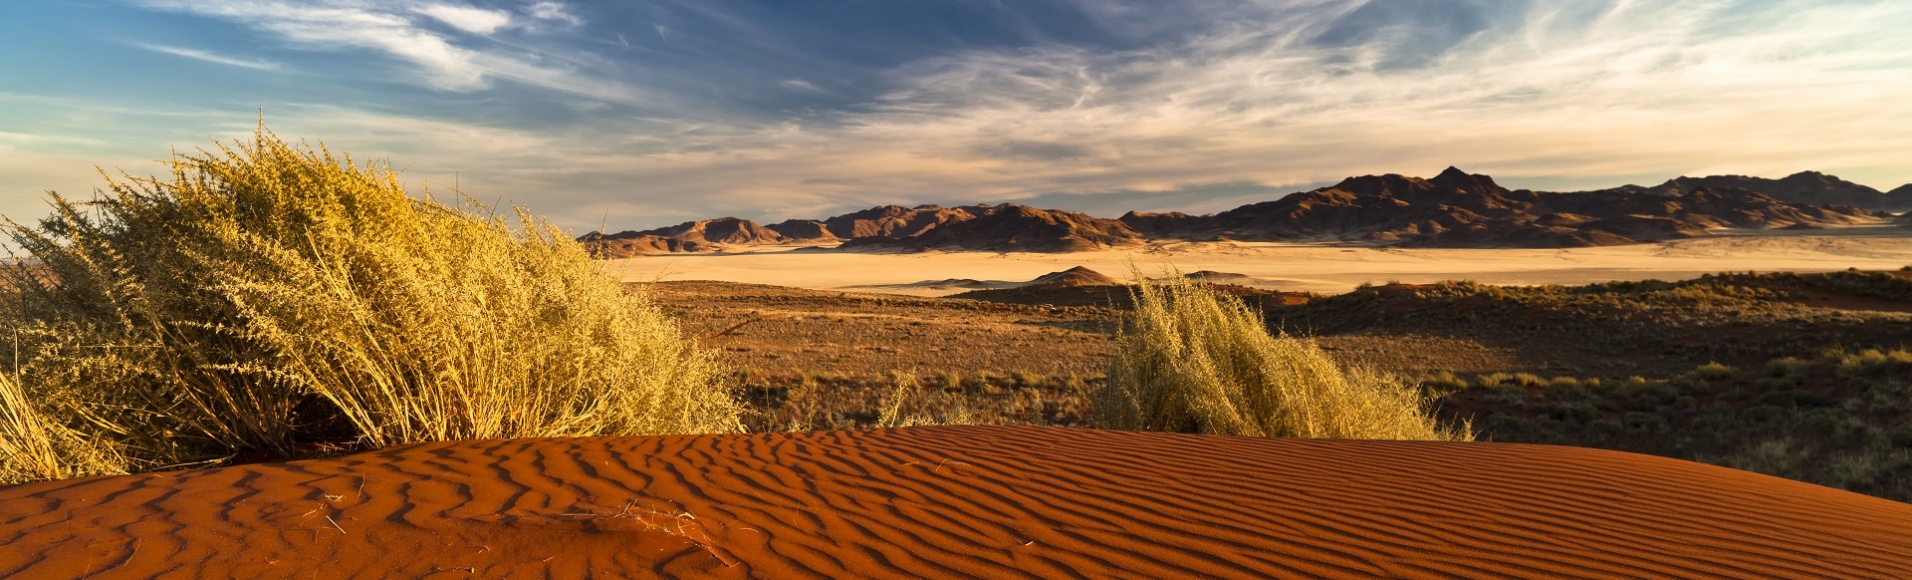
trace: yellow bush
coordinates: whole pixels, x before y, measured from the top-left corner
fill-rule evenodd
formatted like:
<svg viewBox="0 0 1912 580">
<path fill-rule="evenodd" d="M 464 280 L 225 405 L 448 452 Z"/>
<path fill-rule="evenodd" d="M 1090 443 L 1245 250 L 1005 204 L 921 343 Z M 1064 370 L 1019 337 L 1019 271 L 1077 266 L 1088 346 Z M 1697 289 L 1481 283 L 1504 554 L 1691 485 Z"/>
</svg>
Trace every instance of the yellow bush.
<svg viewBox="0 0 1912 580">
<path fill-rule="evenodd" d="M 1440 426 L 1427 412 L 1428 398 L 1413 386 L 1365 369 L 1341 369 L 1313 340 L 1268 334 L 1258 314 L 1238 299 L 1171 274 L 1162 283 L 1145 280 L 1138 270 L 1134 313 L 1120 333 L 1110 364 L 1108 385 L 1094 396 L 1094 410 L 1098 426 L 1118 429 L 1290 437 L 1375 439 L 1470 440 L 1468 428 L 1451 429 Z"/>
<path fill-rule="evenodd" d="M 75 203 L 54 196 L 56 213 L 32 229 L 9 221 L 8 233 L 36 266 L 5 271 L 14 326 L 31 330 L 15 363 L 35 396 L 62 401 L 61 423 L 116 438 L 139 469 L 237 454 L 289 455 L 303 431 L 343 422 L 370 446 L 460 438 L 738 431 L 740 407 L 718 381 L 721 374 L 711 354 L 685 342 L 677 326 L 643 295 L 628 293 L 563 232 L 522 211 L 507 217 L 470 201 L 452 205 L 407 197 L 388 165 L 357 166 L 350 157 L 285 142 L 261 127 L 252 142 L 170 160 L 170 177 L 116 180 L 93 202 Z"/>
</svg>

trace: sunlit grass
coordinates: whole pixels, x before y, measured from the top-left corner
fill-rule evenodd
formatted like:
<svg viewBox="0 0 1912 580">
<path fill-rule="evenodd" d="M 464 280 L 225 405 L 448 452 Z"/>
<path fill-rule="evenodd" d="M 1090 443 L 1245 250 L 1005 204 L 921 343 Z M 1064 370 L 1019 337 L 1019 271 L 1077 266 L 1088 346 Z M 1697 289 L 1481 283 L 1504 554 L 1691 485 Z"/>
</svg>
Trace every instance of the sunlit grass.
<svg viewBox="0 0 1912 580">
<path fill-rule="evenodd" d="M 49 410 L 48 421 L 122 448 L 133 470 L 237 456 L 286 457 L 312 438 L 345 434 L 368 446 L 463 438 L 740 431 L 740 407 L 723 386 L 714 356 L 686 341 L 675 323 L 641 293 L 629 293 L 564 233 L 522 210 L 503 215 L 469 200 L 449 204 L 409 197 L 387 164 L 358 165 L 350 157 L 283 141 L 261 127 L 251 142 L 171 159 L 167 177 L 113 179 L 93 201 L 77 202 L 54 196 L 54 214 L 31 227 L 8 221 L 7 232 L 30 266 L 5 268 L 6 318 L 17 334 L 18 399 L 8 411 Z"/>
<path fill-rule="evenodd" d="M 124 460 L 108 446 L 90 439 L 47 417 L 11 377 L 0 373 L 0 485 L 40 480 L 69 478 L 82 476 L 124 473 L 126 468 Z"/>
<path fill-rule="evenodd" d="M 1442 427 L 1428 412 L 1429 398 L 1413 385 L 1359 368 L 1341 369 L 1313 340 L 1269 334 L 1256 311 L 1237 299 L 1173 274 L 1164 281 L 1146 281 L 1138 270 L 1134 313 L 1121 332 L 1110 363 L 1107 387 L 1095 395 L 1094 412 L 1099 426 L 1120 429 L 1282 437 L 1437 440 L 1470 440 L 1469 429 Z"/>
</svg>

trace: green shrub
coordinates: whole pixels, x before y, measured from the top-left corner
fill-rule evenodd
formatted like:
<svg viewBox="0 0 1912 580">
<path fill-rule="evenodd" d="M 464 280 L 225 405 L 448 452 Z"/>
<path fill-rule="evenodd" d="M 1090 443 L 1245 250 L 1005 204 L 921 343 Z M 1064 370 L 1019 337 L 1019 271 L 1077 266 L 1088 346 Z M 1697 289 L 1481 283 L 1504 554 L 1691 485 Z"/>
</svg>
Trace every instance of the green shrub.
<svg viewBox="0 0 1912 580">
<path fill-rule="evenodd" d="M 1766 366 L 1766 371 L 1769 376 L 1781 378 L 1793 376 L 1799 374 L 1801 370 L 1811 365 L 1811 361 L 1793 357 L 1785 357 L 1769 361 Z"/>
<path fill-rule="evenodd" d="M 1512 378 L 1515 382 L 1522 387 L 1542 387 L 1551 384 L 1548 380 L 1534 374 L 1524 373 L 1515 373 Z"/>
<path fill-rule="evenodd" d="M 8 221 L 7 234 L 40 266 L 6 270 L 11 320 L 24 331 L 24 351 L 14 359 L 32 396 L 60 401 L 60 423 L 106 437 L 129 453 L 135 469 L 237 454 L 288 457 L 304 430 L 330 427 L 372 446 L 459 438 L 739 431 L 740 407 L 717 381 L 721 374 L 711 355 L 685 342 L 677 326 L 643 295 L 628 293 L 568 236 L 521 209 L 511 220 L 471 201 L 450 205 L 408 197 L 388 165 L 357 166 L 350 158 L 282 141 L 261 126 L 252 143 L 172 158 L 170 177 L 114 179 L 95 201 L 76 203 L 54 196 L 55 213 L 32 228 Z"/>
<path fill-rule="evenodd" d="M 1469 385 L 1467 380 L 1449 371 L 1444 370 L 1423 377 L 1420 382 L 1423 387 L 1437 393 L 1452 393 L 1467 389 Z"/>
<path fill-rule="evenodd" d="M 1119 334 L 1106 387 L 1094 395 L 1093 405 L 1099 426 L 1106 428 L 1266 436 L 1440 440 L 1471 439 L 1468 428 L 1450 429 L 1439 425 L 1428 412 L 1429 400 L 1417 387 L 1362 369 L 1341 369 L 1313 340 L 1269 334 L 1257 313 L 1239 299 L 1187 281 L 1175 272 L 1165 282 L 1149 281 L 1136 270 L 1135 309 Z"/>
<path fill-rule="evenodd" d="M 1642 412 L 1629 412 L 1622 415 L 1621 422 L 1628 431 L 1639 434 L 1658 434 L 1669 430 L 1669 425 L 1665 418 L 1657 414 Z"/>
<path fill-rule="evenodd" d="M 1839 372 L 1848 376 L 1875 376 L 1912 367 L 1912 352 L 1901 350 L 1884 351 L 1876 349 L 1869 349 L 1854 353 L 1848 353 L 1838 349 L 1830 352 L 1825 356 L 1837 362 Z"/>
</svg>

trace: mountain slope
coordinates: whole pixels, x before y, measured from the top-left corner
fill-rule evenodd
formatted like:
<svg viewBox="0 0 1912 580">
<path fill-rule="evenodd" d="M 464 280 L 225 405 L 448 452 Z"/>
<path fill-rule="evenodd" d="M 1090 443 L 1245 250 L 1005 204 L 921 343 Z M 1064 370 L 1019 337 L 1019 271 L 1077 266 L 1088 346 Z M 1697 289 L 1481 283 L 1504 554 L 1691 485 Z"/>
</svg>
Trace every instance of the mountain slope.
<svg viewBox="0 0 1912 580">
<path fill-rule="evenodd" d="M 914 251 L 938 249 L 1001 251 L 1062 252 L 1093 250 L 1131 245 L 1143 242 L 1144 236 L 1117 220 L 1093 217 L 1082 213 L 1057 210 L 1045 210 L 1011 204 L 1003 204 L 989 209 L 985 214 L 967 220 L 946 222 L 921 234 L 905 237 L 883 237 L 877 236 L 854 238 L 843 245 L 848 248 L 893 248 Z"/>
</svg>

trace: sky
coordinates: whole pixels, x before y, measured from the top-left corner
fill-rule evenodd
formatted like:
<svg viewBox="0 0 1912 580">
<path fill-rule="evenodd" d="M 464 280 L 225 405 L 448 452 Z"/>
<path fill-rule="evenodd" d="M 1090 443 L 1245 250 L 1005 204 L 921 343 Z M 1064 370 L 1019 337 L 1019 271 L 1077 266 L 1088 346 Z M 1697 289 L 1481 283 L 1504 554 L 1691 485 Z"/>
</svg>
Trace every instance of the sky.
<svg viewBox="0 0 1912 580">
<path fill-rule="evenodd" d="M 275 133 L 394 164 L 414 194 L 461 192 L 486 203 L 519 203 L 573 231 L 639 229 L 722 215 L 757 219 L 818 218 L 881 204 L 1017 202 L 1113 217 L 1127 210 L 1211 212 L 1365 174 L 1433 175 L 1450 165 L 1493 176 L 1508 186 L 1563 190 L 1657 183 L 1677 175 L 1741 174 L 1774 177 L 1815 169 L 1885 190 L 1912 181 L 1912 2 L 1901 0 L 433 0 L 17 0 L 0 4 L 0 213 L 23 221 L 46 215 L 45 191 L 84 199 L 110 174 L 153 175 L 167 156 L 249 136 L 261 113 Z"/>
</svg>

